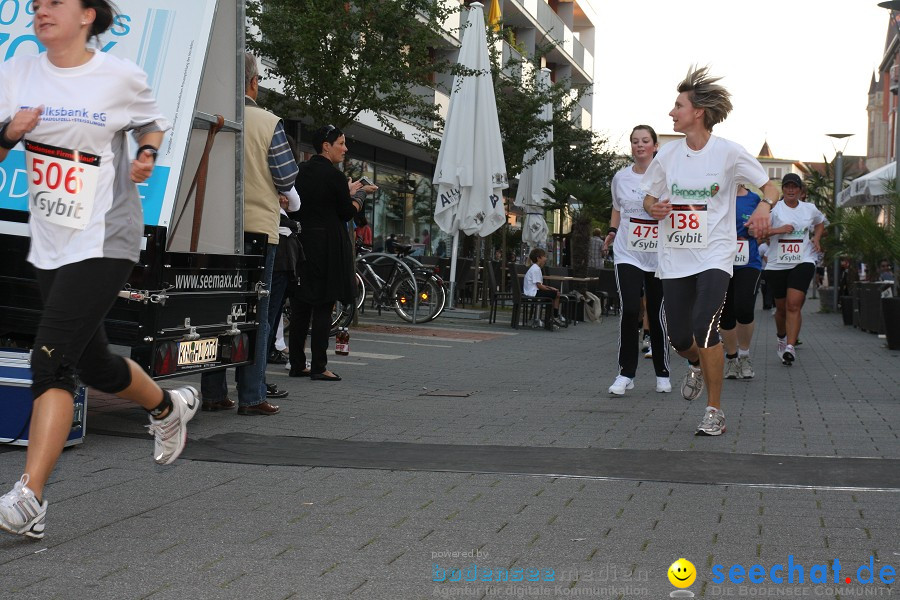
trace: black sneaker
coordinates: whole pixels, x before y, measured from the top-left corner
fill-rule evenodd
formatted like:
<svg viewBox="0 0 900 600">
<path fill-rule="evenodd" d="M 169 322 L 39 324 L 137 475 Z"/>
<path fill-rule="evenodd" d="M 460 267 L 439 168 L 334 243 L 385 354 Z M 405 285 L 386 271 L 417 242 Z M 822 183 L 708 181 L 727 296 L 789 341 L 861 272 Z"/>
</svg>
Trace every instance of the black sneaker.
<svg viewBox="0 0 900 600">
<path fill-rule="evenodd" d="M 287 397 L 290 394 L 287 391 L 278 389 L 276 385 L 272 384 L 266 383 L 266 397 L 275 399 Z"/>
<path fill-rule="evenodd" d="M 268 364 L 288 364 L 288 356 L 284 351 L 280 351 L 276 350 L 269 354 L 267 360 Z"/>
</svg>

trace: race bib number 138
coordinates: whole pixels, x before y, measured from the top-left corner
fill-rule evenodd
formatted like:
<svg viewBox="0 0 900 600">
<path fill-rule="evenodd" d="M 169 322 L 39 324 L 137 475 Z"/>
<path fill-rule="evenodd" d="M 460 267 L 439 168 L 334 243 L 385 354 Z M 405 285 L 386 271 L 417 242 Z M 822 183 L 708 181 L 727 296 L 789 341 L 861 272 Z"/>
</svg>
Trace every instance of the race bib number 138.
<svg viewBox="0 0 900 600">
<path fill-rule="evenodd" d="M 81 230 L 85 229 L 90 220 L 96 194 L 100 162 L 99 156 L 25 140 L 26 162 L 29 175 L 30 210 L 32 217 L 56 225 Z"/>
<path fill-rule="evenodd" d="M 671 213 L 663 220 L 664 226 L 665 246 L 669 248 L 707 248 L 708 220 L 707 208 L 706 204 L 673 204 Z"/>
</svg>

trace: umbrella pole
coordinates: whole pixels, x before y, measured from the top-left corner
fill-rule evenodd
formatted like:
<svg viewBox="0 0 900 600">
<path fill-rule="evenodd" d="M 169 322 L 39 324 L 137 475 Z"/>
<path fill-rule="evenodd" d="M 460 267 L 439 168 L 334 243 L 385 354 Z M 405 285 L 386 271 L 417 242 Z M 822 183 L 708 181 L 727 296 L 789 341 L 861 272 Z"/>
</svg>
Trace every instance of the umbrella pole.
<svg viewBox="0 0 900 600">
<path fill-rule="evenodd" d="M 507 235 L 509 227 L 508 222 L 502 226 L 502 236 L 501 240 L 502 255 L 500 263 L 500 275 L 501 291 L 506 291 L 506 272 L 507 256 L 508 252 L 507 247 Z"/>
<path fill-rule="evenodd" d="M 457 267 L 459 230 L 456 230 L 453 237 L 451 253 L 450 273 L 449 294 L 449 298 L 447 308 L 454 309 L 455 305 L 456 277 Z"/>
</svg>

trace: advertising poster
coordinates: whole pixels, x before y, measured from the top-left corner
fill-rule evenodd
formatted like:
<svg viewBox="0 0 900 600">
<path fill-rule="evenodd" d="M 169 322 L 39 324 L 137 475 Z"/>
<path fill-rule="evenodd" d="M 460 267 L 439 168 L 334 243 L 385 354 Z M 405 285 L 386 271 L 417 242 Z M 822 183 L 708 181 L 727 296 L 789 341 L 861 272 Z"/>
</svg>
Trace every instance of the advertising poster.
<svg viewBox="0 0 900 600">
<path fill-rule="evenodd" d="M 195 107 L 216 7 L 216 0 L 118 0 L 116 4 L 121 12 L 116 16 L 112 27 L 99 40 L 99 49 L 134 62 L 144 69 L 161 111 L 174 124 L 162 143 L 153 176 L 138 187 L 143 206 L 145 225 L 169 226 L 191 132 Z M 38 53 L 44 50 L 33 32 L 33 12 L 31 0 L 0 0 L 0 60 L 5 61 L 24 53 Z M 20 143 L 0 165 L 0 209 L 28 211 L 28 179 L 25 167 L 25 151 Z M 27 235 L 27 229 L 23 223 L 0 223 L 0 232 Z M 137 147 L 129 136 L 134 152 Z"/>
</svg>

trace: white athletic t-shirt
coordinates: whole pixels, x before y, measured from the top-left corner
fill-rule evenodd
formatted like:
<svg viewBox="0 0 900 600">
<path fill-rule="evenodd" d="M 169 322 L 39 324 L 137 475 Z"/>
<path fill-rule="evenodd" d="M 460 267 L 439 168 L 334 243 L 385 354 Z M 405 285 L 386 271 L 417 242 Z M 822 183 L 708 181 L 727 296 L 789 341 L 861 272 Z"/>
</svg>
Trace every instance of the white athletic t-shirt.
<svg viewBox="0 0 900 600">
<path fill-rule="evenodd" d="M 770 180 L 759 163 L 741 145 L 712 135 L 700 151 L 691 150 L 684 139 L 664 145 L 649 167 L 641 182 L 643 193 L 657 198 L 668 197 L 674 209 L 660 224 L 659 236 L 659 257 L 657 276 L 663 279 L 681 278 L 712 269 L 719 269 L 731 275 L 736 243 L 736 192 L 738 183 L 749 184 L 760 187 Z"/>
<path fill-rule="evenodd" d="M 658 259 L 658 241 L 659 225 L 644 209 L 643 204 L 644 194 L 641 189 L 641 179 L 643 175 L 634 172 L 632 164 L 615 173 L 611 186 L 613 208 L 620 212 L 621 220 L 613 244 L 615 264 L 629 264 L 647 272 L 656 272 Z"/>
<path fill-rule="evenodd" d="M 148 86 L 146 73 L 133 63 L 96 50 L 87 64 L 72 68 L 59 68 L 52 65 L 45 54 L 18 56 L 0 65 L 0 123 L 9 122 L 20 108 L 45 106 L 40 122 L 23 140 L 29 177 L 29 199 L 31 244 L 28 259 L 37 268 L 50 269 L 92 258 L 102 257 L 138 260 L 143 229 L 143 215 L 137 188 L 130 178 L 131 157 L 125 134 L 129 130 L 136 130 L 135 135 L 168 130 L 172 126 L 161 114 Z"/>
<path fill-rule="evenodd" d="M 791 233 L 774 235 L 769 238 L 769 254 L 765 270 L 784 270 L 793 268 L 799 264 L 806 263 L 816 264 L 818 258 L 814 249 L 810 238 L 815 226 L 826 221 L 824 214 L 812 203 L 800 201 L 795 208 L 791 208 L 782 200 L 772 210 L 772 228 L 778 228 L 789 224 L 794 228 Z"/>
<path fill-rule="evenodd" d="M 538 290 L 537 285 L 539 283 L 543 283 L 543 278 L 541 268 L 536 264 L 532 264 L 526 273 L 523 284 L 523 295 L 532 297 L 536 296 Z"/>
</svg>

